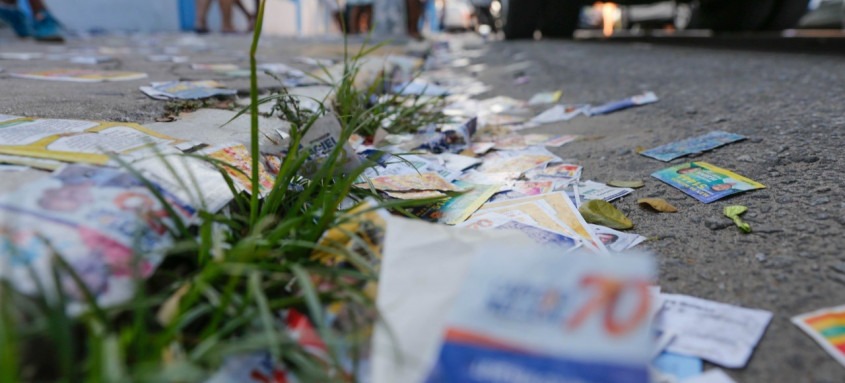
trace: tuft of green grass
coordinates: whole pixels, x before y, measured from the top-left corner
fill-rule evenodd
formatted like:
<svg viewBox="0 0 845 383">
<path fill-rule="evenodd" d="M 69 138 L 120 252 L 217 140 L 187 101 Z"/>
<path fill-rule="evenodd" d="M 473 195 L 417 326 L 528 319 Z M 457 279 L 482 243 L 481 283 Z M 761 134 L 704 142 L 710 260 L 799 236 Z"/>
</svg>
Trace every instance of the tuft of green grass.
<svg viewBox="0 0 845 383">
<path fill-rule="evenodd" d="M 128 163 L 120 162 L 129 172 L 142 179 L 170 214 L 168 227 L 175 242 L 153 276 L 145 280 L 137 278 L 133 298 L 122 304 L 102 308 L 76 273 L 56 255 L 53 285 L 62 287 L 61 281 L 72 281 L 85 299 L 88 309 L 78 315 L 68 314 L 64 290 L 46 291 L 37 296 L 22 295 L 0 280 L 0 382 L 33 381 L 78 382 L 200 382 L 219 370 L 225 358 L 250 353 L 266 353 L 302 382 L 355 382 L 354 373 L 344 368 L 349 357 L 354 367 L 367 348 L 367 335 L 376 315 L 373 299 L 366 287 L 377 281 L 378 254 L 368 248 L 369 241 L 348 225 L 372 209 L 388 208 L 399 210 L 420 202 L 406 201 L 382 201 L 374 191 L 352 187 L 356 179 L 373 163 L 367 161 L 351 170 L 344 160 L 347 156 L 343 144 L 354 134 L 372 135 L 379 126 L 391 132 L 408 132 L 436 117 L 431 101 L 415 101 L 391 96 L 379 104 L 372 101 L 382 83 L 363 91 L 353 87 L 360 60 L 379 47 L 361 48 L 355 55 L 346 54 L 343 75 L 336 84 L 331 111 L 321 99 L 318 112 L 304 110 L 285 90 L 259 100 L 255 58 L 265 9 L 261 0 L 250 52 L 251 169 L 247 175 L 253 180 L 249 193 L 238 193 L 227 171 L 230 165 L 194 155 L 217 167 L 235 197 L 222 212 L 200 211 L 194 226 L 180 220 L 154 185 Z M 290 140 L 273 187 L 262 195 L 257 181 L 260 162 L 258 105 L 273 102 L 275 111 L 291 123 Z M 337 116 L 342 127 L 336 145 L 325 157 L 315 161 L 302 139 L 322 115 Z M 289 309 L 306 314 L 327 347 L 325 355 L 318 355 L 296 342 L 282 319 Z M 353 245 L 320 241 L 331 231 L 343 233 Z M 180 181 L 184 188 L 199 188 L 194 177 Z M 332 263 L 313 256 L 314 251 L 334 255 Z"/>
</svg>

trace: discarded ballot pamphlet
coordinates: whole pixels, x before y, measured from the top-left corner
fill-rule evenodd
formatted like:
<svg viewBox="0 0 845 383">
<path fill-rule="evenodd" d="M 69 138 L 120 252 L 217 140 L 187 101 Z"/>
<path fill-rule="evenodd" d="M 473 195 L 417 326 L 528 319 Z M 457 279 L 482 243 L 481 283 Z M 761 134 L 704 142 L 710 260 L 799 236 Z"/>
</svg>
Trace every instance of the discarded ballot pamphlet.
<svg viewBox="0 0 845 383">
<path fill-rule="evenodd" d="M 533 222 L 527 222 L 523 219 L 515 219 L 514 217 L 494 212 L 485 212 L 474 216 L 469 220 L 457 225 L 460 227 L 465 227 L 478 230 L 516 230 L 526 235 L 538 244 L 555 246 L 567 248 L 574 248 L 580 246 L 580 241 L 562 233 L 555 232 L 540 226 Z"/>
<path fill-rule="evenodd" d="M 221 162 L 218 166 L 223 170 L 235 181 L 235 185 L 240 189 L 248 193 L 252 193 L 252 165 L 251 154 L 244 144 L 237 143 L 219 145 L 202 149 L 199 153 Z M 259 190 L 262 195 L 269 192 L 273 187 L 275 180 L 273 176 L 268 172 L 263 162 L 259 162 L 258 175 L 259 173 Z"/>
<path fill-rule="evenodd" d="M 544 92 L 538 93 L 531 97 L 528 102 L 528 105 L 532 106 L 539 105 L 550 104 L 558 102 L 562 95 L 562 91 L 555 91 L 551 92 Z"/>
<path fill-rule="evenodd" d="M 791 319 L 792 322 L 812 338 L 839 363 L 845 366 L 845 337 L 843 337 L 843 329 L 845 329 L 845 305 L 822 309 L 796 316 Z"/>
<path fill-rule="evenodd" d="M 371 186 L 377 190 L 382 191 L 420 191 L 425 190 L 448 191 L 462 191 L 457 186 L 451 183 L 436 173 L 431 172 L 429 173 L 415 173 L 379 176 L 371 178 L 365 183 L 356 184 L 356 186 L 364 188 Z"/>
<path fill-rule="evenodd" d="M 596 237 L 606 246 L 608 250 L 616 252 L 621 252 L 631 248 L 645 241 L 647 239 L 641 235 L 630 233 L 626 233 L 612 229 L 611 228 L 599 225 L 590 224 L 590 226 L 594 231 Z"/>
<path fill-rule="evenodd" d="M 147 95 L 152 98 L 160 100 L 189 100 L 200 99 L 219 96 L 233 96 L 237 94 L 237 91 L 233 89 L 225 89 L 225 85 L 216 81 L 211 80 L 207 81 L 182 81 L 160 82 L 151 83 L 151 86 L 143 86 L 139 89 Z"/>
<path fill-rule="evenodd" d="M 680 383 L 737 383 L 732 379 L 721 369 L 715 368 L 716 369 L 711 369 L 697 376 L 691 377 L 684 380 Z"/>
<path fill-rule="evenodd" d="M 101 122 L 80 120 L 38 119 L 0 115 L 0 154 L 38 158 L 70 162 L 81 162 L 104 165 L 111 161 L 109 153 L 124 154 L 152 144 L 162 144 L 179 142 L 175 138 L 163 135 L 133 123 Z"/>
<path fill-rule="evenodd" d="M 553 191 L 554 185 L 554 181 L 548 180 L 541 180 L 537 181 L 515 181 L 508 184 L 505 190 L 495 195 L 490 201 L 496 201 L 512 199 L 538 195 L 549 193 Z"/>
<path fill-rule="evenodd" d="M 536 124 L 549 124 L 562 121 L 567 121 L 579 115 L 584 113 L 588 106 L 586 105 L 556 105 L 532 118 L 530 121 Z"/>
<path fill-rule="evenodd" d="M 741 135 L 720 131 L 714 131 L 701 136 L 686 139 L 640 152 L 642 155 L 666 162 L 687 155 L 707 151 L 727 144 L 746 139 L 746 137 Z"/>
<path fill-rule="evenodd" d="M 120 304 L 131 297 L 138 278 L 148 278 L 173 242 L 168 228 L 173 222 L 160 201 L 144 182 L 123 169 L 75 164 L 70 164 L 48 176 L 28 184 L 14 192 L 0 198 L 0 236 L 6 250 L 0 257 L 0 278 L 7 279 L 22 292 L 36 294 L 39 290 L 31 272 L 44 286 L 53 286 L 53 268 L 57 266 L 53 255 L 59 256 L 77 272 L 99 305 Z M 72 280 L 64 280 L 64 286 L 48 287 L 46 291 L 60 289 L 66 293 L 70 312 L 79 312 L 87 303 L 86 294 Z M 158 189 L 182 221 L 195 214 L 194 208 L 175 198 L 165 190 Z"/>
<path fill-rule="evenodd" d="M 772 318 L 772 312 L 735 306 L 684 295 L 661 294 L 663 305 L 657 316 L 655 325 L 658 330 L 675 334 L 675 339 L 667 346 L 667 351 L 680 354 L 696 356 L 713 363 L 729 368 L 741 368 L 746 365 Z"/>
<path fill-rule="evenodd" d="M 703 360 L 697 357 L 678 354 L 666 352 L 662 352 L 652 360 L 652 367 L 665 377 L 667 376 L 675 379 L 675 382 L 683 382 L 685 379 L 701 375 L 703 368 Z M 658 380 L 657 382 L 666 382 Z"/>
<path fill-rule="evenodd" d="M 597 257 L 588 253 L 573 253 L 563 257 L 552 248 L 519 250 L 520 256 L 515 257 L 511 246 L 490 247 L 475 259 L 447 317 L 443 342 L 435 364 L 425 382 L 430 383 L 515 381 L 505 377 L 520 376 L 523 381 L 605 383 L 649 383 L 648 363 L 651 344 L 650 318 L 652 299 L 647 285 L 654 276 L 654 262 L 644 254 L 629 254 L 624 257 Z"/>
<path fill-rule="evenodd" d="M 577 184 L 580 201 L 596 200 L 603 200 L 607 202 L 610 202 L 616 199 L 620 198 L 633 192 L 633 189 L 629 188 L 621 188 L 608 186 L 602 183 L 601 183 L 588 180 Z"/>
<path fill-rule="evenodd" d="M 203 71 L 226 72 L 235 71 L 239 69 L 239 66 L 235 64 L 221 63 L 197 63 L 190 65 L 193 70 Z"/>
<path fill-rule="evenodd" d="M 727 196 L 751 190 L 766 188 L 764 185 L 725 169 L 717 167 L 705 162 L 691 162 L 674 166 L 655 172 L 652 176 L 678 189 L 704 203 L 709 203 Z"/>
<path fill-rule="evenodd" d="M 500 185 L 477 185 L 455 180 L 455 185 L 467 191 L 461 194 L 435 204 L 411 210 L 419 217 L 426 220 L 443 223 L 449 225 L 454 225 L 463 222 L 475 212 L 494 194 L 499 191 Z"/>
<path fill-rule="evenodd" d="M 66 69 L 58 69 L 54 70 L 43 70 L 27 71 L 10 73 L 11 77 L 30 79 L 60 81 L 90 83 L 116 81 L 128 81 L 142 79 L 147 77 L 147 73 L 122 71 L 98 70 Z"/>
<path fill-rule="evenodd" d="M 606 104 L 598 106 L 592 106 L 587 109 L 585 113 L 589 116 L 608 114 L 617 111 L 627 109 L 633 107 L 640 106 L 657 102 L 659 100 L 655 93 L 651 92 L 645 92 L 643 94 L 617 101 L 610 102 Z"/>
</svg>

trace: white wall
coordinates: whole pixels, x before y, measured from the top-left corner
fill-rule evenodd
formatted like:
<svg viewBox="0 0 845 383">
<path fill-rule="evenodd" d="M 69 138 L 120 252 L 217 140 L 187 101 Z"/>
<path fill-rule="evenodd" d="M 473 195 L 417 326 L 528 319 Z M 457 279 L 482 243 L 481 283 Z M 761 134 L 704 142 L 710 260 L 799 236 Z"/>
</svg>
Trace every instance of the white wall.
<svg viewBox="0 0 845 383">
<path fill-rule="evenodd" d="M 88 31 L 94 29 L 113 31 L 172 32 L 180 30 L 178 0 L 45 0 L 48 6 L 59 20 L 71 30 Z M 291 0 L 267 0 L 264 28 L 264 33 L 272 35 L 296 35 L 296 6 Z M 315 35 L 333 32 L 331 21 L 327 15 L 322 0 L 302 0 L 302 23 L 303 35 Z M 215 0 L 209 13 L 208 24 L 212 31 L 220 31 L 220 17 L 218 4 Z M 247 26 L 247 19 L 236 8 L 235 13 L 236 17 L 235 22 L 237 29 L 244 30 Z M 243 0 L 245 7 L 252 9 L 253 0 Z"/>
</svg>

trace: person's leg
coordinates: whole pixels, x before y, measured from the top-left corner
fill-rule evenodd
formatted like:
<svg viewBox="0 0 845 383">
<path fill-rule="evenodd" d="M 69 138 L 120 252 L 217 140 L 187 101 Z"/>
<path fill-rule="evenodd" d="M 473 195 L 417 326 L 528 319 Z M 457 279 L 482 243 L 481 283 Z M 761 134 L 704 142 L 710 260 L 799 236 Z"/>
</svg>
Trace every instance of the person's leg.
<svg viewBox="0 0 845 383">
<path fill-rule="evenodd" d="M 372 28 L 373 12 L 373 4 L 368 4 L 361 7 L 362 8 L 361 13 L 359 26 L 359 33 L 367 33 L 371 32 Z"/>
<path fill-rule="evenodd" d="M 410 37 L 420 39 L 421 35 L 419 31 L 419 24 L 420 18 L 422 14 L 422 8 L 420 0 L 406 0 L 407 12 L 407 32 Z"/>
<path fill-rule="evenodd" d="M 208 13 L 211 5 L 211 0 L 196 0 L 196 16 L 194 28 L 197 33 L 208 33 L 207 18 Z"/>
<path fill-rule="evenodd" d="M 360 25 L 360 21 L 362 6 L 354 5 L 349 7 L 349 24 L 347 27 L 347 34 L 357 34 L 361 31 L 359 29 Z"/>
<path fill-rule="evenodd" d="M 235 32 L 233 21 L 233 14 L 234 0 L 219 0 L 219 2 L 222 18 L 222 32 L 226 33 L 230 33 Z"/>
<path fill-rule="evenodd" d="M 12 27 L 18 37 L 26 37 L 30 35 L 30 26 L 24 14 L 18 9 L 16 0 L 0 0 L 0 20 Z"/>
<path fill-rule="evenodd" d="M 248 31 L 252 31 L 254 28 L 256 15 L 257 13 L 257 7 L 255 13 L 252 13 L 247 10 L 241 0 L 235 0 L 234 4 L 247 18 L 249 21 Z"/>
<path fill-rule="evenodd" d="M 63 42 L 64 40 L 61 34 L 61 28 L 59 23 L 48 10 L 42 0 L 29 0 L 29 5 L 32 12 L 33 20 L 33 35 L 36 40 L 56 42 Z"/>
</svg>

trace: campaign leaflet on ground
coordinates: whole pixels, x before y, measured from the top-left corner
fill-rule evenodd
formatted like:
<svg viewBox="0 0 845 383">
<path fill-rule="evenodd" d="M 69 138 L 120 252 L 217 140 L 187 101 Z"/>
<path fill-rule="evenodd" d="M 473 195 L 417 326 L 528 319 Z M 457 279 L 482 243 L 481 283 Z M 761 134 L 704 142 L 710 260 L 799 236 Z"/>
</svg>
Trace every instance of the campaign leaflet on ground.
<svg viewBox="0 0 845 383">
<path fill-rule="evenodd" d="M 533 249 L 516 257 L 509 249 L 491 248 L 475 259 L 448 316 L 442 345 L 434 366 L 427 378 L 427 383 L 524 381 L 551 382 L 592 382 L 641 383 L 649 382 L 648 364 L 652 339 L 650 329 L 651 298 L 647 282 L 653 277 L 654 265 L 650 257 L 640 254 L 628 254 L 623 257 L 598 257 L 590 253 L 575 253 L 562 257 L 555 248 Z"/>
<path fill-rule="evenodd" d="M 652 174 L 652 176 L 678 189 L 704 203 L 709 203 L 731 195 L 751 190 L 766 188 L 764 185 L 730 171 L 705 162 L 689 162 L 664 169 Z"/>
<path fill-rule="evenodd" d="M 747 137 L 737 134 L 720 131 L 714 131 L 704 135 L 690 138 L 661 146 L 641 152 L 642 155 L 662 161 L 667 162 L 680 157 L 709 150 L 734 142 L 746 139 Z"/>
</svg>

